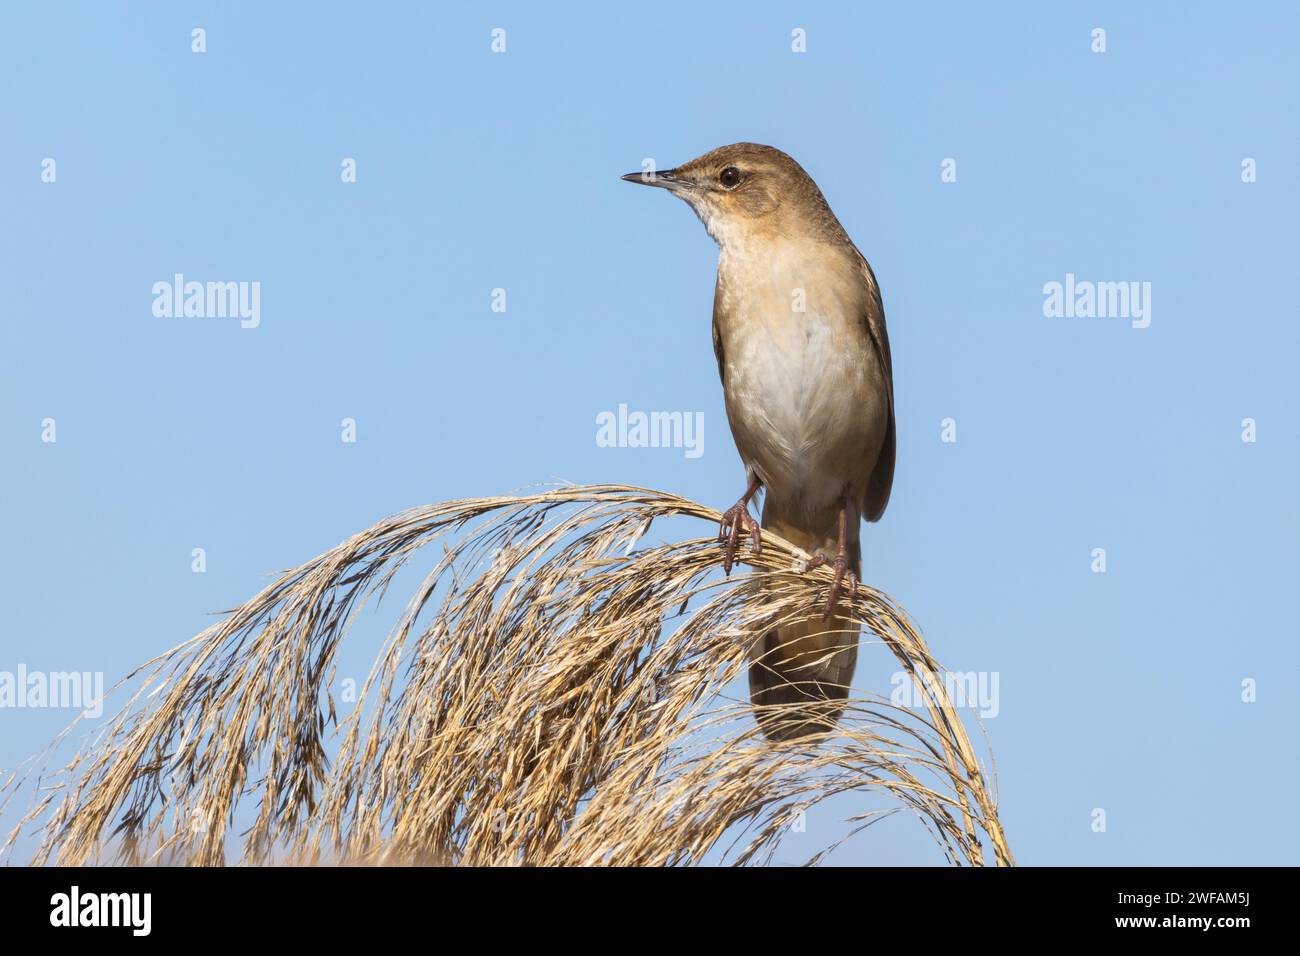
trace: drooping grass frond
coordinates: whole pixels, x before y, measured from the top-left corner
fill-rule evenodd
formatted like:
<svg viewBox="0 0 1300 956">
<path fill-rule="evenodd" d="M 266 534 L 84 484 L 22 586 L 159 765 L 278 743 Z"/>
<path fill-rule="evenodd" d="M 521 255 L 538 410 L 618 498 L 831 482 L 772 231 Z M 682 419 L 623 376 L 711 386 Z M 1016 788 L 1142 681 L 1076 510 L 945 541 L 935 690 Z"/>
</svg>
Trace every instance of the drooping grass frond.
<svg viewBox="0 0 1300 956">
<path fill-rule="evenodd" d="M 729 700 L 723 688 L 744 672 L 748 643 L 774 621 L 819 620 L 831 571 L 797 569 L 805 554 L 765 531 L 761 557 L 741 549 L 751 567 L 722 578 L 714 533 L 719 512 L 669 494 L 623 486 L 564 486 L 532 494 L 439 503 L 390 517 L 290 572 L 213 626 L 136 671 L 134 694 L 94 741 L 64 768 L 9 839 L 32 827 L 39 837 L 35 863 L 423 862 L 444 864 L 629 865 L 768 861 L 794 818 L 827 798 L 848 794 L 860 809 L 849 823 L 853 833 L 896 809 L 912 811 L 955 864 L 1012 863 L 993 792 L 924 640 L 884 594 L 862 585 L 844 601 L 864 627 L 864 639 L 884 643 L 913 681 L 921 707 L 897 707 L 881 696 L 852 696 L 837 728 L 782 744 L 763 739 L 747 699 Z M 375 656 L 372 671 L 344 716 L 335 695 L 337 655 L 368 599 L 384 595 L 402 568 L 428 568 Z M 699 519 L 708 537 L 652 545 L 646 532 L 662 520 Z"/>
</svg>

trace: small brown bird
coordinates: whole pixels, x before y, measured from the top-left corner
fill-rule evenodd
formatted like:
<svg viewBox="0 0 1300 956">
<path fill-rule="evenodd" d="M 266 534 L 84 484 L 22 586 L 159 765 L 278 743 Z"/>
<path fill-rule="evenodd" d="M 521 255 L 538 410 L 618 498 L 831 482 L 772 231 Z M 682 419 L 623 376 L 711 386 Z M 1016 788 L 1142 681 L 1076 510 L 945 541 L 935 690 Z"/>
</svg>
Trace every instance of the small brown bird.
<svg viewBox="0 0 1300 956">
<path fill-rule="evenodd" d="M 729 575 L 739 538 L 747 531 L 756 550 L 761 547 L 758 527 L 747 506 L 761 486 L 765 491 L 761 525 L 810 553 L 810 565 L 831 564 L 835 571 L 822 622 L 774 627 L 754 641 L 749 670 L 751 700 L 764 733 L 775 739 L 793 739 L 832 728 L 842 711 L 856 664 L 859 627 L 849 618 L 832 616 L 845 579 L 852 589 L 861 570 L 860 521 L 881 518 L 892 490 L 896 446 L 890 350 L 877 280 L 809 175 L 788 154 L 769 146 L 741 142 L 716 149 L 672 170 L 627 174 L 625 180 L 665 188 L 691 205 L 720 249 L 713 313 L 713 339 L 730 427 L 747 472 L 747 491 L 723 516 L 724 567 Z"/>
</svg>

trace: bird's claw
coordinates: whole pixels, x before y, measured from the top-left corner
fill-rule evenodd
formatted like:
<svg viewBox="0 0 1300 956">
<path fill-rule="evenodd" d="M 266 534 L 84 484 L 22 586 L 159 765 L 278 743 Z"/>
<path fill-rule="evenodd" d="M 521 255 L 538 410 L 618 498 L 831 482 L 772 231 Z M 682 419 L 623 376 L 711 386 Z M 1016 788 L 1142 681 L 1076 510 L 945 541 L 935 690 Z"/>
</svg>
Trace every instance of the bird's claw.
<svg viewBox="0 0 1300 956">
<path fill-rule="evenodd" d="M 761 554 L 761 528 L 759 522 L 750 515 L 745 501 L 741 500 L 723 513 L 721 520 L 718 541 L 725 543 L 723 564 L 725 573 L 729 576 L 734 562 L 734 558 L 742 528 L 749 533 L 756 555 Z"/>
<path fill-rule="evenodd" d="M 840 590 L 847 579 L 847 590 L 850 594 L 856 591 L 858 581 L 855 573 L 849 565 L 848 555 L 842 552 L 834 558 L 828 558 L 820 554 L 814 555 L 807 564 L 809 570 L 820 566 L 830 564 L 834 569 L 834 577 L 831 584 L 823 615 L 824 622 L 830 620 Z"/>
</svg>

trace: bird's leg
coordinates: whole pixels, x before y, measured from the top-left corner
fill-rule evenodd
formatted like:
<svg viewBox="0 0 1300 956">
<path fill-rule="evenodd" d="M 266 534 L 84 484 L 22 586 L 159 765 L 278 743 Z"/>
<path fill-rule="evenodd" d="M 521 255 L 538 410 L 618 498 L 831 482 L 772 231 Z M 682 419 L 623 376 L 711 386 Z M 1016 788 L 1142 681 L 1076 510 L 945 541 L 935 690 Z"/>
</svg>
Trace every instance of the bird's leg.
<svg viewBox="0 0 1300 956">
<path fill-rule="evenodd" d="M 838 552 L 834 559 L 829 559 L 820 554 L 813 556 L 808 563 L 809 569 L 830 563 L 834 568 L 835 572 L 822 619 L 829 622 L 840 588 L 847 577 L 848 582 L 848 591 L 856 591 L 857 579 L 854 571 L 850 566 L 846 547 L 848 512 L 848 502 L 846 493 L 839 513 Z"/>
<path fill-rule="evenodd" d="M 755 477 L 751 481 L 747 491 L 738 502 L 722 514 L 718 540 L 725 543 L 724 570 L 728 576 L 733 565 L 735 553 L 742 528 L 749 532 L 756 554 L 761 554 L 760 524 L 748 513 L 748 504 L 762 483 Z"/>
</svg>

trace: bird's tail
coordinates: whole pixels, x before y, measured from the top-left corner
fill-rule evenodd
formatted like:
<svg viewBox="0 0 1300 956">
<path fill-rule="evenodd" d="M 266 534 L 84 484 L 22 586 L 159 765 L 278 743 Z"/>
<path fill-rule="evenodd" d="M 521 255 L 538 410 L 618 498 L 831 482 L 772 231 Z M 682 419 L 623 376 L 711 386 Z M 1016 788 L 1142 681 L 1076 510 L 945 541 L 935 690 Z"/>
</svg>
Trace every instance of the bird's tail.
<svg viewBox="0 0 1300 956">
<path fill-rule="evenodd" d="M 766 736 L 775 740 L 792 740 L 834 728 L 843 709 L 856 665 L 859 630 L 857 622 L 838 616 L 824 622 L 820 615 L 808 622 L 773 626 L 754 643 L 748 672 L 751 699 L 759 724 Z M 762 526 L 812 554 L 832 559 L 838 554 L 838 514 L 831 515 L 828 521 L 811 521 L 807 516 L 783 509 L 770 497 L 764 502 Z M 852 572 L 861 577 L 861 557 L 858 516 L 851 513 L 847 531 L 846 544 Z"/>
</svg>

